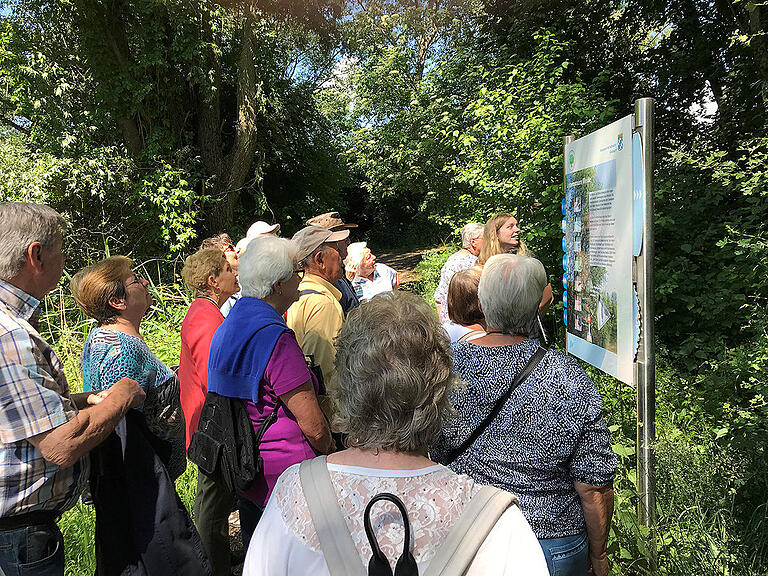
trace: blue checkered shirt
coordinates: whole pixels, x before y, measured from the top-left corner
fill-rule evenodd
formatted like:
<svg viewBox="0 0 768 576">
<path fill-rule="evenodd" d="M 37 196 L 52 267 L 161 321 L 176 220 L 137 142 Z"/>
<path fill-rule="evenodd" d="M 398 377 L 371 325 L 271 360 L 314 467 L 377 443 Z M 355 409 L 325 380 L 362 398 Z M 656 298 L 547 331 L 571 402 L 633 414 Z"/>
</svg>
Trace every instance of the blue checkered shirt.
<svg viewBox="0 0 768 576">
<path fill-rule="evenodd" d="M 62 512 L 75 504 L 85 486 L 88 476 L 89 463 L 86 456 L 70 468 L 62 468 L 45 460 L 39 450 L 29 442 L 29 438 L 51 430 L 65 423 L 78 412 L 70 398 L 68 386 L 61 361 L 37 331 L 40 301 L 9 283 L 0 280 L 0 518 L 41 510 Z"/>
</svg>

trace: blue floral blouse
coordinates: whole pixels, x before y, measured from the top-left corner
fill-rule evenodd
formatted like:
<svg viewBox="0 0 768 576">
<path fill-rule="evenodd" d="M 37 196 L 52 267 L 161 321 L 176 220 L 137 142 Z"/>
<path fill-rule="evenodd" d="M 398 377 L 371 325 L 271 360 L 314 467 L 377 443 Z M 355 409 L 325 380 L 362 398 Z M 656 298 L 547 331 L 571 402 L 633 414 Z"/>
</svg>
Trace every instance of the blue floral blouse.
<svg viewBox="0 0 768 576">
<path fill-rule="evenodd" d="M 585 530 L 583 513 L 574 482 L 598 486 L 610 485 L 615 475 L 616 457 L 609 445 L 609 432 L 602 413 L 602 400 L 596 387 L 575 359 L 555 350 L 550 350 L 531 374 L 512 395 L 498 416 L 472 445 L 449 466 L 456 472 L 468 475 L 477 482 L 497 486 L 518 496 L 524 514 L 538 539 L 556 538 L 579 534 Z M 506 391 L 538 346 L 538 340 L 532 339 L 511 346 L 483 347 L 467 342 L 453 344 L 455 369 L 466 384 L 466 389 L 455 392 L 451 401 L 458 414 L 444 425 L 441 440 L 431 448 L 431 457 L 438 462 L 443 462 L 449 451 L 461 445 L 491 411 L 496 402 Z"/>
<path fill-rule="evenodd" d="M 117 331 L 98 327 L 91 330 L 85 343 L 82 356 L 83 390 L 87 392 L 96 392 L 110 388 L 121 378 L 126 377 L 136 380 L 145 392 L 158 387 L 175 376 L 173 372 L 152 353 L 144 341 L 137 337 Z"/>
</svg>

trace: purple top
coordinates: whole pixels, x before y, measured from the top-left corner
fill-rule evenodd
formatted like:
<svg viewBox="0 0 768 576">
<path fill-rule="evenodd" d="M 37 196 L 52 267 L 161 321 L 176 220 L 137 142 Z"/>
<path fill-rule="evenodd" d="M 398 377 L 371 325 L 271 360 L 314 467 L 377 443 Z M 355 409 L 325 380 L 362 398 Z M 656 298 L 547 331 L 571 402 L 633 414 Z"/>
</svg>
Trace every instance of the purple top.
<svg viewBox="0 0 768 576">
<path fill-rule="evenodd" d="M 313 449 L 302 432 L 295 418 L 281 403 L 277 413 L 277 419 L 266 431 L 260 445 L 260 451 L 263 461 L 263 471 L 250 488 L 241 494 L 261 507 L 265 505 L 280 474 L 292 465 L 318 455 Z M 279 396 L 288 393 L 311 379 L 317 394 L 318 388 L 317 381 L 308 368 L 302 352 L 293 333 L 285 331 L 279 338 L 267 364 L 264 375 L 259 384 L 259 403 L 243 400 L 256 432 L 263 420 L 274 411 Z"/>
</svg>

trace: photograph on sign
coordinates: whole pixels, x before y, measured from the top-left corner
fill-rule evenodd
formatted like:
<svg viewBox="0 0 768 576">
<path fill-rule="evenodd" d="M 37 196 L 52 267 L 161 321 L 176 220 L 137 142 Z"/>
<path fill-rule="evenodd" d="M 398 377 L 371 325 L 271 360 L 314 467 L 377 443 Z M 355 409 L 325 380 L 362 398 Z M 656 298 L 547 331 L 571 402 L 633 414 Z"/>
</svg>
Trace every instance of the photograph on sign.
<svg viewBox="0 0 768 576">
<path fill-rule="evenodd" d="M 566 296 L 567 351 L 626 383 L 632 383 L 634 352 L 634 298 L 632 284 L 632 248 L 633 233 L 632 128 L 631 117 L 627 117 L 566 145 L 565 166 L 566 191 L 565 198 L 565 274 Z"/>
</svg>

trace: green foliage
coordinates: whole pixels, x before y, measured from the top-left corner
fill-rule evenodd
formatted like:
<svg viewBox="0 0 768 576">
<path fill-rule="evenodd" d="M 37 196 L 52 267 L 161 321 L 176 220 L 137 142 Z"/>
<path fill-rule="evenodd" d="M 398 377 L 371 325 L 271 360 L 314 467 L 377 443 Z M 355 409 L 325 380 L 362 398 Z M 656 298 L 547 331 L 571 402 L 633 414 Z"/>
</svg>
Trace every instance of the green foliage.
<svg viewBox="0 0 768 576">
<path fill-rule="evenodd" d="M 434 293 L 439 283 L 441 270 L 450 255 L 457 251 L 459 247 L 451 246 L 447 246 L 431 250 L 424 255 L 416 268 L 416 272 L 420 277 L 420 282 L 417 293 L 434 307 Z"/>
<path fill-rule="evenodd" d="M 672 149 L 661 159 L 656 185 L 656 260 L 658 332 L 672 354 L 678 357 L 689 371 L 704 368 L 709 360 L 720 358 L 733 346 L 756 337 L 766 329 L 766 318 L 762 311 L 768 295 L 765 279 L 768 274 L 768 228 L 764 222 L 768 213 L 768 139 L 752 139 L 742 143 L 733 155 L 698 142 L 691 146 Z M 705 187 L 706 194 L 691 193 Z"/>
<path fill-rule="evenodd" d="M 11 200 L 46 203 L 64 215 L 70 226 L 68 258 L 77 265 L 88 261 L 93 250 L 102 250 L 106 242 L 112 243 L 112 250 L 141 256 L 158 253 L 172 256 L 189 247 L 196 234 L 193 226 L 201 204 L 201 199 L 190 183 L 198 179 L 194 158 L 187 163 L 181 152 L 176 167 L 162 160 L 150 170 L 148 166 L 141 168 L 114 147 L 97 148 L 76 157 L 59 158 L 46 152 L 32 153 L 20 138 L 6 135 L 0 138 L 0 201 Z"/>
<path fill-rule="evenodd" d="M 466 185 L 467 193 L 461 195 L 456 203 L 444 208 L 454 222 L 460 222 L 462 218 L 484 222 L 492 214 L 502 212 L 518 212 L 529 245 L 550 270 L 554 270 L 559 256 L 560 228 L 559 202 L 562 196 L 562 149 L 564 135 L 590 130 L 613 119 L 615 109 L 603 102 L 580 79 L 567 76 L 569 62 L 563 59 L 564 46 L 552 33 L 540 31 L 533 34 L 535 49 L 530 59 L 519 62 L 503 48 L 492 58 L 476 58 L 461 80 L 472 85 L 475 94 L 466 103 L 461 118 L 442 117 L 441 129 L 456 152 L 455 159 L 444 167 L 460 183 Z"/>
</svg>

